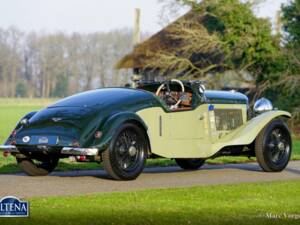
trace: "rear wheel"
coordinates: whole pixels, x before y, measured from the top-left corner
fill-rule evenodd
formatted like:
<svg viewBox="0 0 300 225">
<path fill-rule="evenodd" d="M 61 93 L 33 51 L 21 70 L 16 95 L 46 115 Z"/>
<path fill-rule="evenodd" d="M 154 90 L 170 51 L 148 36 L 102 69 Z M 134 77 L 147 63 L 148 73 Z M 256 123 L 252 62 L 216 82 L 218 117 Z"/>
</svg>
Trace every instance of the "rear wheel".
<svg viewBox="0 0 300 225">
<path fill-rule="evenodd" d="M 18 164 L 24 172 L 30 176 L 45 176 L 52 172 L 54 170 L 58 163 L 59 159 L 58 157 L 50 157 L 41 161 L 34 160 L 29 158 L 18 158 L 17 156 L 17 162 Z"/>
<path fill-rule="evenodd" d="M 111 142 L 109 148 L 102 153 L 103 167 L 112 178 L 118 180 L 132 180 L 137 178 L 140 174 L 144 168 L 147 156 L 148 147 L 147 140 L 144 132 L 141 128 L 134 124 L 128 123 L 124 124 L 118 129 Z"/>
<path fill-rule="evenodd" d="M 182 168 L 182 169 L 189 170 L 196 170 L 200 168 L 205 163 L 205 159 L 175 159 L 176 162 L 178 166 Z"/>
<path fill-rule="evenodd" d="M 290 133 L 288 127 L 282 120 L 278 119 L 270 122 L 260 133 L 256 139 L 255 144 L 255 151 L 257 160 L 262 169 L 267 172 L 279 172 L 286 168 L 290 159 L 291 154 L 292 150 L 292 143 Z"/>
</svg>

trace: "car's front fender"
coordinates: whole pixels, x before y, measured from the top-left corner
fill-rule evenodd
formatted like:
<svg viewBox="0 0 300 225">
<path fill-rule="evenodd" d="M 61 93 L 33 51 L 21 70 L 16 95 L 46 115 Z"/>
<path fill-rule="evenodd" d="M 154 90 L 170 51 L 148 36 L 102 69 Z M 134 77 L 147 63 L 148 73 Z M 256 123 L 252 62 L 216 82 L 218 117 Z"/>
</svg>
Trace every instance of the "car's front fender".
<svg viewBox="0 0 300 225">
<path fill-rule="evenodd" d="M 222 145 L 218 147 L 220 147 L 225 144 L 225 146 L 242 145 L 248 145 L 252 143 L 256 138 L 257 136 L 266 125 L 273 120 L 277 118 L 285 117 L 287 118 L 291 118 L 291 114 L 289 112 L 276 110 L 277 111 L 272 111 L 266 112 L 253 118 L 250 120 L 244 125 L 230 134 L 221 139 L 219 143 L 215 143 L 218 145 Z"/>
<path fill-rule="evenodd" d="M 101 151 L 105 150 L 109 145 L 110 142 L 112 138 L 119 126 L 120 126 L 124 123 L 129 122 L 133 122 L 137 123 L 142 126 L 147 131 L 147 127 L 143 120 L 136 114 L 133 112 L 121 112 L 113 115 L 106 120 L 103 125 L 101 125 L 99 129 L 102 133 L 102 135 L 100 139 L 95 141 L 93 145 L 93 146 L 98 148 Z"/>
</svg>

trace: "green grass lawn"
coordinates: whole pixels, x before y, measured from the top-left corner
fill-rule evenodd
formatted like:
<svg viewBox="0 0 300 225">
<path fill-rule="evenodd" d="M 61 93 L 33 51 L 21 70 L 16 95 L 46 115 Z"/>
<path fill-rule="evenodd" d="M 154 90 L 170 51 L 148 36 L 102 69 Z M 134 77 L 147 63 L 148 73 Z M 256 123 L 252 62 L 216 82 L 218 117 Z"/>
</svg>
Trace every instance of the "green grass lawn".
<svg viewBox="0 0 300 225">
<path fill-rule="evenodd" d="M 24 115 L 31 111 L 39 110 L 54 101 L 53 99 L 0 99 L 0 142 L 2 144 L 12 130 L 19 119 Z M 61 160 L 59 166 L 55 169 L 62 171 L 68 170 L 87 169 L 97 169 L 101 166 L 96 163 L 79 163 L 71 162 L 67 159 L 63 159 L 65 160 Z M 0 173 L 9 173 L 20 172 L 20 168 L 16 165 L 15 160 L 13 157 L 4 158 L 1 153 L 0 158 Z M 235 163 L 246 162 L 255 160 L 255 158 L 250 159 L 250 160 L 246 157 L 222 157 L 206 161 L 211 164 L 222 163 Z M 175 162 L 173 160 L 163 159 L 158 159 L 154 160 L 148 160 L 148 166 L 166 166 L 175 165 Z M 295 140 L 293 148 L 294 152 L 293 153 L 292 159 L 296 159 L 300 160 L 300 141 Z"/>
<path fill-rule="evenodd" d="M 28 224 L 50 224 L 57 225 L 61 224 L 70 225 L 82 224 L 103 225 L 110 224 L 121 225 L 138 224 L 148 225 L 152 224 L 159 225 L 170 224 L 174 225 L 191 224 L 203 224 L 208 225 L 229 224 L 248 225 L 258 224 L 262 225 L 267 224 L 281 224 L 283 225 L 294 224 L 300 225 L 300 181 L 282 182 L 211 186 L 174 189 L 150 190 L 125 193 L 117 193 L 101 194 L 71 197 L 59 197 L 35 198 L 29 199 L 30 205 L 30 218 L 6 218 L 8 219 L 0 218 L 1 225 Z M 280 219 L 270 218 L 271 217 L 280 217 Z"/>
</svg>

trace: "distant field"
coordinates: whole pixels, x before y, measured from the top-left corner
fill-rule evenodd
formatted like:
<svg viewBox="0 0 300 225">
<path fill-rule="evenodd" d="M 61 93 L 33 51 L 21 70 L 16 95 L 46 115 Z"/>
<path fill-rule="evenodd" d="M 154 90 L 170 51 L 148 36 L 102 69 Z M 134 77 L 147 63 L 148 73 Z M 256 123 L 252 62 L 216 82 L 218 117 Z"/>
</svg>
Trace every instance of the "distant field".
<svg viewBox="0 0 300 225">
<path fill-rule="evenodd" d="M 5 140 L 19 119 L 27 113 L 32 111 L 39 110 L 55 101 L 54 99 L 0 99 L 0 143 L 2 144 Z M 84 169 L 96 169 L 101 166 L 96 163 L 77 163 L 71 162 L 67 159 L 61 161 L 57 170 Z M 20 171 L 19 167 L 15 164 L 15 159 L 12 157 L 4 158 L 1 153 L 0 158 L 0 173 L 5 173 L 18 172 Z M 233 163 L 246 162 L 250 160 L 245 157 L 223 157 L 212 160 L 208 160 L 207 163 Z M 148 160 L 148 166 L 164 166 L 175 165 L 175 161 L 164 159 L 159 159 L 157 160 Z M 294 150 L 293 159 L 300 159 L 300 141 L 294 140 Z M 253 157 L 251 160 L 255 160 Z"/>
</svg>

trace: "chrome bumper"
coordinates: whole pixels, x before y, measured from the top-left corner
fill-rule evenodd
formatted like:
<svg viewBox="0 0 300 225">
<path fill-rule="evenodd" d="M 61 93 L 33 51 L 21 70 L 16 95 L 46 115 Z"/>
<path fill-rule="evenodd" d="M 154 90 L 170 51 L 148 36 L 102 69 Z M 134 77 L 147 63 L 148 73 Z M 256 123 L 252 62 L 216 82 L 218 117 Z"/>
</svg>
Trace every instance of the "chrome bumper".
<svg viewBox="0 0 300 225">
<path fill-rule="evenodd" d="M 86 156 L 94 156 L 98 154 L 98 149 L 96 148 L 80 148 L 68 147 L 64 147 L 61 152 L 61 154 L 73 155 Z"/>
<path fill-rule="evenodd" d="M 94 156 L 98 154 L 98 149 L 96 148 L 81 148 L 67 147 L 63 147 L 62 151 L 61 149 L 61 154 L 72 155 L 77 156 Z M 20 153 L 16 146 L 12 145 L 0 145 L 0 151 L 12 153 Z"/>
<path fill-rule="evenodd" d="M 19 153 L 18 148 L 17 150 L 16 146 L 12 145 L 0 145 L 0 151 L 14 153 Z"/>
</svg>

